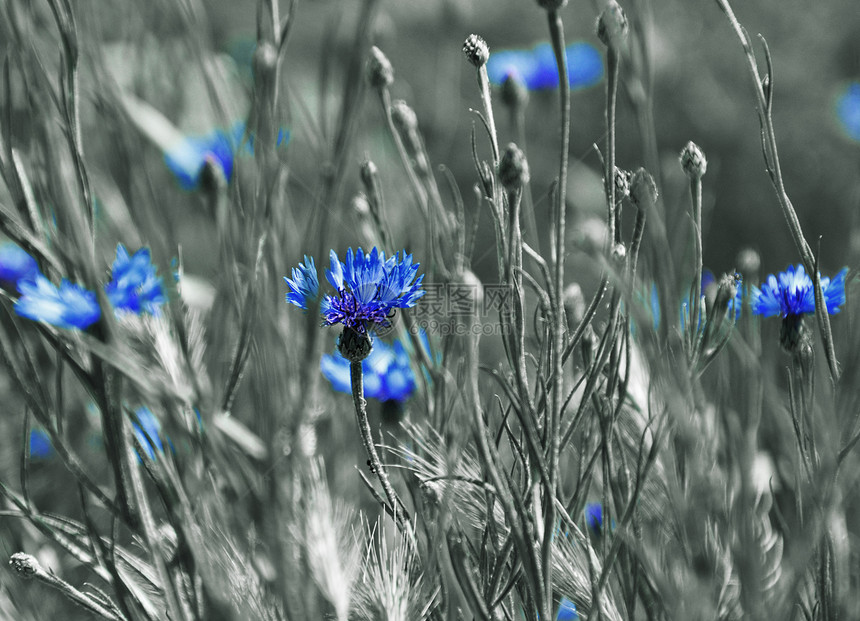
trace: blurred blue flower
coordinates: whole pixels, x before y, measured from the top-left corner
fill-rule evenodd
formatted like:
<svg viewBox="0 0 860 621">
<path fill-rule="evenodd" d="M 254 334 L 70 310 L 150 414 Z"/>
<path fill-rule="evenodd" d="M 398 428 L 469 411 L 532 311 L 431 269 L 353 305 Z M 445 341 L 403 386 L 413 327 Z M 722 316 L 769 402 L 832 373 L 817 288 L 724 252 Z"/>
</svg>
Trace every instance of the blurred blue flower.
<svg viewBox="0 0 860 621">
<path fill-rule="evenodd" d="M 493 84 L 502 84 L 510 74 L 515 74 L 529 90 L 537 90 L 557 88 L 559 80 L 557 66 L 552 48 L 549 43 L 542 43 L 529 50 L 504 50 L 492 53 L 487 63 L 488 77 Z M 587 88 L 599 82 L 603 75 L 603 62 L 600 53 L 590 44 L 583 42 L 570 44 L 565 50 L 568 69 L 568 80 L 571 89 Z"/>
<path fill-rule="evenodd" d="M 399 340 L 390 345 L 376 338 L 371 352 L 362 362 L 363 377 L 365 397 L 374 398 L 380 401 L 391 401 L 404 402 L 415 392 L 416 386 L 415 377 L 410 366 L 410 358 L 403 345 Z M 351 393 L 350 362 L 336 350 L 333 355 L 323 354 L 320 365 L 321 371 L 331 384 L 333 389 L 340 392 Z"/>
<path fill-rule="evenodd" d="M 304 254 L 304 264 L 300 263 L 298 268 L 292 268 L 292 279 L 284 278 L 285 281 L 290 288 L 290 292 L 286 293 L 286 301 L 306 310 L 311 302 L 316 299 L 319 293 L 319 282 L 317 272 L 313 258 Z"/>
<path fill-rule="evenodd" d="M 41 429 L 34 428 L 30 430 L 29 445 L 29 454 L 32 459 L 48 459 L 54 455 L 54 450 L 47 432 Z"/>
<path fill-rule="evenodd" d="M 0 246 L 0 286 L 12 291 L 16 291 L 18 282 L 22 280 L 32 280 L 40 272 L 35 259 L 13 242 L 3 242 Z"/>
<path fill-rule="evenodd" d="M 575 621 L 579 619 L 574 602 L 566 597 L 562 597 L 557 614 L 556 621 Z"/>
<path fill-rule="evenodd" d="M 852 82 L 847 86 L 842 94 L 838 98 L 836 104 L 836 112 L 843 129 L 848 136 L 854 140 L 860 141 L 860 82 Z"/>
<path fill-rule="evenodd" d="M 59 288 L 41 274 L 37 274 L 32 280 L 19 280 L 18 289 L 21 294 L 14 307 L 17 314 L 35 321 L 43 321 L 57 327 L 68 329 L 74 328 L 85 329 L 100 319 L 101 312 L 95 294 L 63 279 Z"/>
<path fill-rule="evenodd" d="M 234 158 L 241 152 L 253 154 L 253 135 L 246 135 L 246 123 L 239 120 L 228 130 L 215 129 L 202 136 L 186 136 L 165 153 L 165 162 L 177 178 L 182 188 L 190 191 L 198 186 L 201 174 L 207 161 L 218 166 L 227 182 L 231 181 L 234 164 Z M 290 138 L 290 132 L 283 128 L 278 131 L 277 145 L 286 144 Z"/>
<path fill-rule="evenodd" d="M 325 271 L 327 279 L 337 292 L 336 296 L 326 295 L 322 303 L 322 312 L 325 325 L 342 324 L 364 335 L 375 326 L 388 327 L 390 314 L 397 308 L 412 307 L 424 293 L 420 286 L 424 275 L 416 279 L 418 264 L 413 264 L 412 256 L 403 252 L 386 259 L 385 254 L 375 247 L 367 255 L 359 247 L 355 253 L 348 248 L 345 262 L 341 262 L 333 249 L 330 254 L 331 267 Z"/>
<path fill-rule="evenodd" d="M 139 408 L 135 411 L 136 420 L 132 419 L 132 426 L 134 434 L 147 456 L 151 460 L 155 460 L 156 456 L 155 450 L 163 454 L 164 452 L 164 446 L 160 434 L 161 428 L 161 424 L 149 408 L 144 406 Z"/>
<path fill-rule="evenodd" d="M 156 268 L 152 263 L 149 248 L 142 248 L 130 256 L 123 244 L 117 244 L 116 258 L 112 266 L 111 281 L 104 287 L 107 297 L 117 313 L 130 312 L 138 315 L 145 312 L 154 315 L 158 315 L 161 307 L 167 300 L 164 290 L 162 279 L 156 275 Z"/>
<path fill-rule="evenodd" d="M 586 525 L 593 533 L 598 534 L 602 533 L 603 515 L 602 505 L 599 503 L 587 503 L 584 510 Z"/>
<path fill-rule="evenodd" d="M 770 274 L 760 289 L 752 286 L 753 298 L 752 307 L 753 313 L 767 317 L 778 315 L 783 318 L 796 317 L 815 312 L 814 290 L 812 280 L 806 273 L 803 265 L 799 264 L 796 268 L 790 265 L 785 272 L 781 272 L 776 276 Z M 845 301 L 845 278 L 848 268 L 843 268 L 833 279 L 821 277 L 821 286 L 828 313 L 835 314 L 839 312 L 839 308 Z"/>
</svg>

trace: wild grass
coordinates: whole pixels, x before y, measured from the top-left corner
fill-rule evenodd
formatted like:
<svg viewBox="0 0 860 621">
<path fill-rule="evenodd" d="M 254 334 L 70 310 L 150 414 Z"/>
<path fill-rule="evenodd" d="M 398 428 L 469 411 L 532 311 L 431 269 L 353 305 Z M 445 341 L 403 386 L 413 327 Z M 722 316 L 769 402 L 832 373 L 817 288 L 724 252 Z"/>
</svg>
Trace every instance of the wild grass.
<svg viewBox="0 0 860 621">
<path fill-rule="evenodd" d="M 292 44 L 305 23 L 306 3 L 258 0 L 253 50 L 243 65 L 217 51 L 209 35 L 215 8 L 196 0 L 146 4 L 8 0 L 0 6 L 5 47 L 0 98 L 0 232 L 19 248 L 0 251 L 0 352 L 3 361 L 0 538 L 11 568 L 0 576 L 0 617 L 12 619 L 221 620 L 568 620 L 572 601 L 579 619 L 860 619 L 858 494 L 860 409 L 856 266 L 837 272 L 852 257 L 810 236 L 790 197 L 793 183 L 779 154 L 780 58 L 748 33 L 727 0 L 700 7 L 709 28 L 721 31 L 734 72 L 748 72 L 754 89 L 731 93 L 760 125 L 742 148 L 762 152 L 760 184 L 774 190 L 767 218 L 774 230 L 788 230 L 809 298 L 788 300 L 780 318 L 762 316 L 769 284 L 760 254 L 746 247 L 728 272 L 708 279 L 706 235 L 713 209 L 707 154 L 692 135 L 676 146 L 667 171 L 653 93 L 653 12 L 648 2 L 600 2 L 597 11 L 561 0 L 530 2 L 529 19 L 545 27 L 557 88 L 530 95 L 518 75 L 491 85 L 479 13 L 440 71 L 475 73 L 462 104 L 471 121 L 443 133 L 458 155 L 447 163 L 426 131 L 420 101 L 438 85 L 430 74 L 401 70 L 399 57 L 386 55 L 381 0 L 331 4 L 341 21 L 325 30 L 319 59 Z M 600 107 L 586 111 L 568 79 L 567 23 L 594 19 L 605 65 Z M 360 294 L 351 275 L 323 277 L 332 250 L 332 269 L 359 247 L 386 253 L 362 278 L 373 286 Z M 597 118 L 599 140 L 581 156 L 577 125 Z M 599 196 L 600 218 L 581 213 L 573 194 Z M 22 251 L 36 261 L 24 277 L 13 261 Z M 347 360 L 332 360 L 323 379 L 319 359 L 337 349 Z M 381 358 L 366 358 L 374 343 L 394 343 Z"/>
</svg>

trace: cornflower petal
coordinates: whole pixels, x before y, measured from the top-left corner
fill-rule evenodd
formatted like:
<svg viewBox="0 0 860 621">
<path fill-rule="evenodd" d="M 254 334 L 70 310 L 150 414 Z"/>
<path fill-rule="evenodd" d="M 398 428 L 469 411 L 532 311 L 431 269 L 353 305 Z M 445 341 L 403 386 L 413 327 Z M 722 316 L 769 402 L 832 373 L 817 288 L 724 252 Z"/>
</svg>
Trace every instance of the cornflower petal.
<svg viewBox="0 0 860 621">
<path fill-rule="evenodd" d="M 18 288 L 21 295 L 15 304 L 14 309 L 18 315 L 37 321 L 42 321 L 60 328 L 69 329 L 85 329 L 97 321 L 101 313 L 95 294 L 64 279 L 59 288 L 40 273 L 34 279 L 19 281 Z"/>
<path fill-rule="evenodd" d="M 5 242 L 0 245 L 0 286 L 14 291 L 17 287 L 18 282 L 22 280 L 33 279 L 39 272 L 38 266 L 36 260 L 30 255 L 16 244 L 11 242 Z"/>
<path fill-rule="evenodd" d="M 158 316 L 161 307 L 167 300 L 162 280 L 157 274 L 156 267 L 152 264 L 150 250 L 144 247 L 130 256 L 123 244 L 118 244 L 115 259 L 111 271 L 111 280 L 105 287 L 105 291 L 118 316 L 125 312 L 130 312 L 136 314 L 147 313 Z"/>
<path fill-rule="evenodd" d="M 292 279 L 284 278 L 291 290 L 286 296 L 286 301 L 306 310 L 308 309 L 308 305 L 318 298 L 319 290 L 319 283 L 317 271 L 313 259 L 304 254 L 304 263 L 300 263 L 298 268 L 292 268 Z"/>
</svg>

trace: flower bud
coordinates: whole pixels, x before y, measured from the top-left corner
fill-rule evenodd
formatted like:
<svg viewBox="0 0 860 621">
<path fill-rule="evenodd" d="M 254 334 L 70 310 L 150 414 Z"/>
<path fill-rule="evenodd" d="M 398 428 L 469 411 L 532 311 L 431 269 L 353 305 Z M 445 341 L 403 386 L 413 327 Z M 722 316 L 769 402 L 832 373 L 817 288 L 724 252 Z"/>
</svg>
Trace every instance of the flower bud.
<svg viewBox="0 0 860 621">
<path fill-rule="evenodd" d="M 707 166 L 707 161 L 705 155 L 699 146 L 691 141 L 689 141 L 680 154 L 680 162 L 684 171 L 690 179 L 701 179 L 706 172 Z"/>
<path fill-rule="evenodd" d="M 370 84 L 373 88 L 380 89 L 386 88 L 394 81 L 394 70 L 387 56 L 378 47 L 372 46 L 370 53 L 370 58 L 368 62 L 368 79 Z"/>
<path fill-rule="evenodd" d="M 498 168 L 499 178 L 505 190 L 509 192 L 514 191 L 522 187 L 528 183 L 530 178 L 528 164 L 526 159 L 522 151 L 516 144 L 510 143 L 506 148 L 499 162 Z"/>
<path fill-rule="evenodd" d="M 503 82 L 501 88 L 501 99 L 503 104 L 516 111 L 525 107 L 528 101 L 528 91 L 525 85 L 521 79 L 515 72 L 510 72 Z"/>
<path fill-rule="evenodd" d="M 610 1 L 598 19 L 597 28 L 597 36 L 607 47 L 617 50 L 623 43 L 627 37 L 629 30 L 629 24 L 625 13 L 619 4 L 614 0 Z"/>
<path fill-rule="evenodd" d="M 654 179 L 648 171 L 643 168 L 639 168 L 632 176 L 630 182 L 630 197 L 633 203 L 641 209 L 646 209 L 655 205 L 658 197 L 658 191 Z"/>
<path fill-rule="evenodd" d="M 562 8 L 566 5 L 568 0 L 537 0 L 538 5 L 542 8 L 548 11 L 555 11 Z"/>
<path fill-rule="evenodd" d="M 757 274 L 760 268 L 761 260 L 758 252 L 751 248 L 745 248 L 738 253 L 736 260 L 736 264 L 739 271 L 743 274 L 750 276 Z"/>
<path fill-rule="evenodd" d="M 612 258 L 613 260 L 619 268 L 623 267 L 627 256 L 627 250 L 625 245 L 621 242 L 614 244 L 612 251 Z"/>
<path fill-rule="evenodd" d="M 254 52 L 252 60 L 254 75 L 258 81 L 270 80 L 277 68 L 278 58 L 278 52 L 272 43 L 265 41 L 259 43 Z"/>
<path fill-rule="evenodd" d="M 715 299 L 715 304 L 717 309 L 726 308 L 736 297 L 742 282 L 742 278 L 740 274 L 736 273 L 732 275 L 726 273 L 720 278 Z"/>
<path fill-rule="evenodd" d="M 401 134 L 408 134 L 417 130 L 418 125 L 417 116 L 413 109 L 403 100 L 396 100 L 391 107 L 392 119 L 396 127 Z"/>
<path fill-rule="evenodd" d="M 616 196 L 615 197 L 617 202 L 629 196 L 630 192 L 630 185 L 632 174 L 631 172 L 615 167 L 615 174 L 614 179 Z"/>
<path fill-rule="evenodd" d="M 349 327 L 345 327 L 338 341 L 338 348 L 343 357 L 352 362 L 361 362 L 369 355 L 372 348 L 372 342 L 371 337 L 366 334 L 360 333 L 354 329 Z"/>
<path fill-rule="evenodd" d="M 568 327 L 571 332 L 577 327 L 584 317 L 586 306 L 584 295 L 580 286 L 578 283 L 572 282 L 563 290 L 563 302 L 568 323 Z"/>
<path fill-rule="evenodd" d="M 465 41 L 463 45 L 463 51 L 468 61 L 476 67 L 479 68 L 485 65 L 489 58 L 489 47 L 483 38 L 475 34 L 471 34 Z"/>
<path fill-rule="evenodd" d="M 9 563 L 19 576 L 26 579 L 45 573 L 44 569 L 40 565 L 36 558 L 31 555 L 21 552 L 13 554 L 10 558 Z"/>
</svg>

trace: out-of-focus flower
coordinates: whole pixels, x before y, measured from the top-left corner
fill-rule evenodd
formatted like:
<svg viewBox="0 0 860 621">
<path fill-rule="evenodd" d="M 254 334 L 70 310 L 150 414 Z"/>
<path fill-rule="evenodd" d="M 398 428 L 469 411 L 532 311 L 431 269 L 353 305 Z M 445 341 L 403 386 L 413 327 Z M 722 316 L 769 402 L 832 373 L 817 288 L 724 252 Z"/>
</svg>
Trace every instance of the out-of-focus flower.
<svg viewBox="0 0 860 621">
<path fill-rule="evenodd" d="M 38 459 L 42 460 L 51 458 L 54 454 L 54 449 L 47 433 L 43 429 L 31 429 L 29 440 L 29 454 L 32 459 Z"/>
<path fill-rule="evenodd" d="M 18 282 L 22 280 L 32 280 L 39 272 L 36 260 L 16 244 L 12 242 L 3 242 L 0 246 L 0 286 L 11 291 L 16 291 Z"/>
<path fill-rule="evenodd" d="M 556 618 L 556 621 L 575 621 L 579 619 L 574 602 L 566 597 L 562 597 Z"/>
<path fill-rule="evenodd" d="M 135 436 L 149 459 L 156 460 L 156 450 L 160 453 L 164 454 L 164 445 L 161 436 L 161 424 L 149 408 L 144 406 L 139 408 L 135 411 L 136 420 L 132 419 L 132 426 Z"/>
<path fill-rule="evenodd" d="M 365 397 L 386 401 L 404 402 L 413 394 L 416 388 L 415 376 L 410 366 L 410 358 L 401 341 L 395 341 L 393 345 L 389 345 L 377 338 L 369 355 L 362 362 L 364 393 Z M 331 355 L 323 355 L 320 363 L 321 371 L 331 384 L 334 390 L 351 394 L 350 362 L 337 351 Z"/>
<path fill-rule="evenodd" d="M 860 82 L 851 82 L 837 98 L 836 107 L 837 116 L 843 130 L 848 136 L 854 140 L 860 141 Z"/>
<path fill-rule="evenodd" d="M 488 76 L 492 83 L 501 85 L 509 75 L 515 75 L 529 90 L 556 89 L 559 83 L 558 70 L 553 50 L 549 43 L 542 43 L 529 50 L 504 50 L 492 53 L 487 63 Z M 578 42 L 568 46 L 565 51 L 568 68 L 568 81 L 571 89 L 585 88 L 597 84 L 603 76 L 603 62 L 600 53 L 590 43 Z"/>
<path fill-rule="evenodd" d="M 21 295 L 15 304 L 14 309 L 18 315 L 37 321 L 43 321 L 54 326 L 67 329 L 85 329 L 100 319 L 101 313 L 95 294 L 64 279 L 58 288 L 42 274 L 38 274 L 31 280 L 19 281 L 18 288 Z"/>
<path fill-rule="evenodd" d="M 112 280 L 104 287 L 107 297 L 117 313 L 130 312 L 136 314 L 147 313 L 158 316 L 161 307 L 167 300 L 164 290 L 162 279 L 156 275 L 156 267 L 152 264 L 150 250 L 143 247 L 130 256 L 123 244 L 118 244 L 116 254 L 116 258 L 112 266 Z"/>
<path fill-rule="evenodd" d="M 599 503 L 587 503 L 584 510 L 586 522 L 586 525 L 593 533 L 598 534 L 602 533 L 603 521 L 603 514 L 602 505 Z"/>
<path fill-rule="evenodd" d="M 317 272 L 313 258 L 304 254 L 304 263 L 300 263 L 298 267 L 292 269 L 292 279 L 284 277 L 285 281 L 291 290 L 286 294 L 286 301 L 306 310 L 311 302 L 316 299 L 319 293 L 319 282 Z"/>
<path fill-rule="evenodd" d="M 778 315 L 783 318 L 790 317 L 797 317 L 815 312 L 814 289 L 812 279 L 806 274 L 803 264 L 796 267 L 790 265 L 787 270 L 776 275 L 770 274 L 760 288 L 753 287 L 753 298 L 752 307 L 753 313 L 767 317 Z M 833 279 L 821 277 L 821 286 L 828 313 L 835 314 L 839 312 L 839 308 L 845 301 L 845 278 L 848 268 L 843 268 Z"/>
</svg>

